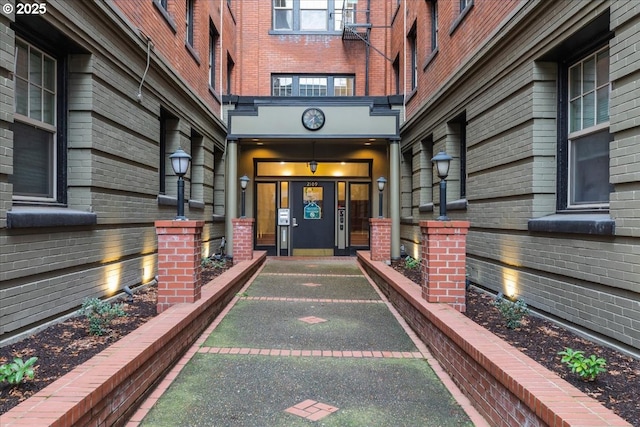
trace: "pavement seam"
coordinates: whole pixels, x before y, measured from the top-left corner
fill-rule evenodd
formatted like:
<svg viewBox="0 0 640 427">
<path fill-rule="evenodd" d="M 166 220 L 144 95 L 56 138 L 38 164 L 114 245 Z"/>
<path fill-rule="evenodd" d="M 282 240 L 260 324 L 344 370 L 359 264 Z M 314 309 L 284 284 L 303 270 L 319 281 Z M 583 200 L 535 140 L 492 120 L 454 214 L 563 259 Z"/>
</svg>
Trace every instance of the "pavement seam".
<svg viewBox="0 0 640 427">
<path fill-rule="evenodd" d="M 266 301 L 289 302 L 312 302 L 335 303 L 357 303 L 368 304 L 366 303 L 384 304 L 385 302 L 381 300 L 361 300 L 339 299 L 304 298 L 278 297 L 251 297 L 243 296 L 239 298 L 244 300 L 259 301 Z"/>
<path fill-rule="evenodd" d="M 243 348 L 236 347 L 200 347 L 196 353 L 204 354 L 258 355 L 288 357 L 316 357 L 339 358 L 357 358 L 412 359 L 425 359 L 424 353 L 420 351 L 415 351 L 411 352 L 401 351 L 373 350 L 316 350 L 294 349 Z"/>
</svg>

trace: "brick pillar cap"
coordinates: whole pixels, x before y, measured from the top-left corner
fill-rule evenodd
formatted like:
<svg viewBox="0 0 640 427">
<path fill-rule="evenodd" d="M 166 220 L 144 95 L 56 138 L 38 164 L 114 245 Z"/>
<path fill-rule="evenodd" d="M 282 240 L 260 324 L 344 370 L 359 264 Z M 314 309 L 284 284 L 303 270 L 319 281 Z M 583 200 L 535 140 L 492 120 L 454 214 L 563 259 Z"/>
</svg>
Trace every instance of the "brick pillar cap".
<svg viewBox="0 0 640 427">
<path fill-rule="evenodd" d="M 371 223 L 391 223 L 391 219 L 389 218 L 371 218 L 369 219 Z"/>
<path fill-rule="evenodd" d="M 255 218 L 251 218 L 247 217 L 245 218 L 234 218 L 232 219 L 232 223 L 243 223 L 243 222 L 247 223 L 251 223 L 255 222 Z"/>
</svg>

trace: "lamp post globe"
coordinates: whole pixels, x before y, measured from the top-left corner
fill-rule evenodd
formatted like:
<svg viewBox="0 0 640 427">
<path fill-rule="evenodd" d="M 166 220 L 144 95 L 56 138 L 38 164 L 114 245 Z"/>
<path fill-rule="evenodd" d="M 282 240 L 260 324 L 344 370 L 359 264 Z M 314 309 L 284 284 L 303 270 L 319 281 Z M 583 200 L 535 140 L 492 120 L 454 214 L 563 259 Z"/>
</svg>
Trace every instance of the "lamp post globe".
<svg viewBox="0 0 640 427">
<path fill-rule="evenodd" d="M 174 153 L 169 156 L 174 173 L 178 176 L 177 190 L 177 213 L 176 220 L 184 220 L 188 219 L 184 215 L 184 181 L 183 177 L 187 172 L 191 159 L 190 155 L 180 148 L 178 148 Z"/>
<path fill-rule="evenodd" d="M 383 218 L 383 193 L 387 180 L 383 177 L 382 176 L 377 179 L 377 181 L 379 192 L 379 218 Z"/>
<path fill-rule="evenodd" d="M 437 220 L 444 221 L 448 220 L 446 213 L 446 180 L 449 171 L 450 163 L 453 158 L 444 151 L 440 151 L 437 155 L 432 158 L 432 163 L 435 164 L 438 177 L 441 179 L 440 184 L 440 214 Z"/>
<path fill-rule="evenodd" d="M 241 218 L 245 218 L 245 193 L 248 183 L 251 179 L 245 174 L 239 179 L 240 181 L 240 185 L 242 190 L 241 211 Z"/>
</svg>

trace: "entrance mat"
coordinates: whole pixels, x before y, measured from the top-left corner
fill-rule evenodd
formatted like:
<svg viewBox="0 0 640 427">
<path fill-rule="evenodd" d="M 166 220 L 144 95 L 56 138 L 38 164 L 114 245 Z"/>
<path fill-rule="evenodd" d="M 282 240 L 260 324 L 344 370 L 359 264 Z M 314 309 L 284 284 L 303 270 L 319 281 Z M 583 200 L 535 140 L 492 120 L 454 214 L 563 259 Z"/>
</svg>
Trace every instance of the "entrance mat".
<svg viewBox="0 0 640 427">
<path fill-rule="evenodd" d="M 328 427 L 361 426 L 473 426 L 472 422 L 423 359 L 353 359 L 224 355 L 209 355 L 197 354 L 190 361 L 144 419 L 140 426 L 168 427 L 191 426 L 256 426 L 265 427 L 322 425 Z M 301 405 L 305 402 L 315 402 L 320 410 L 330 408 L 320 421 L 314 422 L 293 413 L 290 408 Z"/>
<path fill-rule="evenodd" d="M 414 344 L 384 303 L 375 301 L 356 303 L 339 302 L 335 303 L 325 303 L 310 301 L 269 301 L 240 299 L 206 340 L 203 346 L 208 347 L 264 348 L 300 350 L 349 350 L 362 351 L 366 350 L 408 352 L 418 351 Z M 326 319 L 324 323 L 307 324 L 298 319 L 311 316 Z"/>
<path fill-rule="evenodd" d="M 251 297 L 261 297 L 265 296 L 274 297 L 346 299 L 359 300 L 380 300 L 379 295 L 367 280 L 362 276 L 318 276 L 296 275 L 260 274 L 246 291 L 247 295 Z"/>
<path fill-rule="evenodd" d="M 313 275 L 318 274 L 349 275 L 363 275 L 353 258 L 343 258 L 339 257 L 331 258 L 317 259 L 312 257 L 307 259 L 295 258 L 291 258 L 291 260 L 283 259 L 268 259 L 261 273 L 305 274 Z"/>
</svg>

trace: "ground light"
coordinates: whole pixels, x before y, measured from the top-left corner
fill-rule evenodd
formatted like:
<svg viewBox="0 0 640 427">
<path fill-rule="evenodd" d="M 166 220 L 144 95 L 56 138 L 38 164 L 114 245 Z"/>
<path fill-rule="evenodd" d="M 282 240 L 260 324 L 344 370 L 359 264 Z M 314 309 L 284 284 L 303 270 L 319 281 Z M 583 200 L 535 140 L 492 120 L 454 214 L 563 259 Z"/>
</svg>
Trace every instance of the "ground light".
<svg viewBox="0 0 640 427">
<path fill-rule="evenodd" d="M 432 158 L 432 161 L 436 166 L 438 177 L 441 179 L 440 184 L 440 216 L 436 219 L 442 221 L 446 221 L 449 219 L 446 214 L 446 179 L 448 175 L 450 164 L 452 157 L 444 152 L 445 151 L 440 151 L 437 155 Z"/>
<path fill-rule="evenodd" d="M 192 157 L 180 148 L 178 148 L 173 154 L 169 156 L 174 173 L 178 176 L 177 213 L 176 220 L 188 220 L 184 215 L 184 181 L 183 177 L 187 171 Z"/>
</svg>

